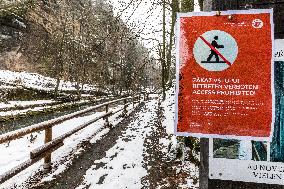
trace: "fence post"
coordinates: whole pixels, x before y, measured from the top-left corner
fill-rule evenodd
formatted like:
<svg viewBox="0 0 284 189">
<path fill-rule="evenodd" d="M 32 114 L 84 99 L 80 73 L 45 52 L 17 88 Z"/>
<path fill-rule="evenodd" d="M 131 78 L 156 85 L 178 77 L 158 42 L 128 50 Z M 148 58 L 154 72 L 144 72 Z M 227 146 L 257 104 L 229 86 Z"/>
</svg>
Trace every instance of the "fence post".
<svg viewBox="0 0 284 189">
<path fill-rule="evenodd" d="M 105 126 L 109 126 L 109 122 L 108 117 L 107 115 L 105 118 Z M 109 105 L 107 103 L 105 107 L 106 113 L 107 113 L 109 109 Z"/>
<path fill-rule="evenodd" d="M 45 172 L 49 172 L 51 169 L 51 153 L 48 153 L 44 158 L 44 165 L 43 167 Z M 52 127 L 49 127 L 45 129 L 45 141 L 43 142 L 47 143 L 51 141 L 52 141 Z"/>
<path fill-rule="evenodd" d="M 125 117 L 127 114 L 127 104 L 126 106 L 127 102 L 127 99 L 124 99 L 124 105 L 123 116 Z"/>
</svg>

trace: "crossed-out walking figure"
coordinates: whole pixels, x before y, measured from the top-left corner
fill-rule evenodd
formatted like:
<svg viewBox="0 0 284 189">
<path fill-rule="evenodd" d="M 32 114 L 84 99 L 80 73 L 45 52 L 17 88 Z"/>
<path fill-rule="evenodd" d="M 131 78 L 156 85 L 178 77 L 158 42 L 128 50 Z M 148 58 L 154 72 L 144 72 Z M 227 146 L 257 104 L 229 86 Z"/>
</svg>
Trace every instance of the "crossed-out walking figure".
<svg viewBox="0 0 284 189">
<path fill-rule="evenodd" d="M 211 53 L 207 59 L 207 60 L 209 63 L 214 55 L 217 63 L 220 62 L 218 54 L 213 50 L 211 48 Z M 213 47 L 218 49 L 219 48 L 224 48 L 224 47 L 223 45 L 219 45 L 217 42 L 218 38 L 218 36 L 215 36 L 214 39 L 211 44 Z"/>
</svg>

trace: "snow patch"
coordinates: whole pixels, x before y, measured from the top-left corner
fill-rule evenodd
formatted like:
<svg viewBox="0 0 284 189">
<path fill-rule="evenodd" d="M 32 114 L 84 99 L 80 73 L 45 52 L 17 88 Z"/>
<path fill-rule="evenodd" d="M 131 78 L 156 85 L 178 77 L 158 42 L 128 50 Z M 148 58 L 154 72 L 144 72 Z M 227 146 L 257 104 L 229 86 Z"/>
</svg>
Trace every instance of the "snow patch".
<svg viewBox="0 0 284 189">
<path fill-rule="evenodd" d="M 49 91 L 54 90 L 54 89 L 56 85 L 56 79 L 44 76 L 36 73 L 20 72 L 16 72 L 5 70 L 0 70 L 0 82 L 2 82 L 7 85 L 15 85 L 22 86 L 30 88 L 35 88 L 41 90 Z M 76 90 L 75 85 L 76 87 L 76 83 L 67 81 L 60 80 L 59 90 L 69 91 L 72 90 Z M 90 85 L 85 84 L 83 90 L 88 90 L 86 91 L 93 90 L 99 90 L 95 87 Z"/>
<path fill-rule="evenodd" d="M 111 129 L 107 128 L 105 129 L 104 129 L 100 132 L 94 137 L 90 140 L 90 143 L 95 144 L 93 143 L 97 143 L 95 142 L 101 140 L 103 136 L 107 134 L 110 130 Z"/>
<path fill-rule="evenodd" d="M 161 103 L 161 106 L 164 110 L 164 118 L 165 118 L 163 122 L 162 123 L 163 126 L 165 127 L 168 134 L 174 134 L 174 130 L 175 124 L 174 120 L 175 118 L 175 92 L 173 86 L 171 89 L 167 91 L 166 96 L 167 97 L 166 100 Z"/>
<path fill-rule="evenodd" d="M 54 100 L 38 100 L 34 101 L 9 101 L 6 103 L 0 102 L 0 108 L 7 108 L 19 106 L 37 105 L 40 104 L 49 104 L 55 102 Z"/>
</svg>

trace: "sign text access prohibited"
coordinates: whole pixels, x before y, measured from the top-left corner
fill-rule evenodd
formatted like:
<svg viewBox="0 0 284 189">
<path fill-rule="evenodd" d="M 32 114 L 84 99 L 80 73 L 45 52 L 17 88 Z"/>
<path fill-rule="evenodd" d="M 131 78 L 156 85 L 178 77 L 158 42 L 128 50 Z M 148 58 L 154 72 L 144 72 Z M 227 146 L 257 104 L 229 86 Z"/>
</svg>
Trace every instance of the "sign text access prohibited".
<svg viewBox="0 0 284 189">
<path fill-rule="evenodd" d="M 273 123 L 273 100 L 274 96 L 273 83 L 273 60 L 272 56 L 273 36 L 271 28 L 273 24 L 271 10 L 252 11 L 246 11 L 222 12 L 222 16 L 216 16 L 215 12 L 207 13 L 203 12 L 199 13 L 183 13 L 178 16 L 177 23 L 177 41 L 178 45 L 177 50 L 177 77 L 179 81 L 176 94 L 177 95 L 176 112 L 176 134 L 181 135 L 187 135 L 201 137 L 264 140 L 269 140 L 272 133 L 271 130 Z M 229 20 L 227 16 L 233 14 L 233 19 Z"/>
</svg>

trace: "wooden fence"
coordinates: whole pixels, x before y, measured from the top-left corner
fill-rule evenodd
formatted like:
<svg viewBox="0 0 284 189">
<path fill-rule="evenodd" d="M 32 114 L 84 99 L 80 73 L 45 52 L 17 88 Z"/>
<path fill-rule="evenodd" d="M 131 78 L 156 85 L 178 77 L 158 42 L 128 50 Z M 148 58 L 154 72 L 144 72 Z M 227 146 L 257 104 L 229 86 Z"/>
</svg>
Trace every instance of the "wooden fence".
<svg viewBox="0 0 284 189">
<path fill-rule="evenodd" d="M 37 124 L 14 131 L 0 135 L 0 144 L 11 141 L 32 133 L 41 131 L 45 131 L 44 145 L 35 149 L 30 152 L 30 159 L 29 159 L 0 176 L 0 184 L 8 180 L 14 176 L 32 165 L 43 158 L 44 158 L 44 171 L 51 171 L 51 158 L 52 152 L 56 150 L 64 144 L 63 141 L 68 137 L 85 128 L 95 122 L 101 119 L 105 119 L 105 126 L 109 125 L 108 117 L 122 111 L 124 116 L 127 114 L 127 107 L 132 103 L 134 108 L 135 103 L 140 103 L 141 97 L 140 94 L 136 96 L 123 98 L 103 103 L 74 113 L 63 116 Z M 92 112 L 100 108 L 105 108 L 106 113 L 97 117 L 77 127 L 72 130 L 67 132 L 56 138 L 52 138 L 52 130 L 53 126 L 76 117 Z M 124 106 L 116 111 L 109 110 L 109 105 L 124 101 Z M 144 93 L 144 100 L 148 99 L 148 95 Z"/>
</svg>

